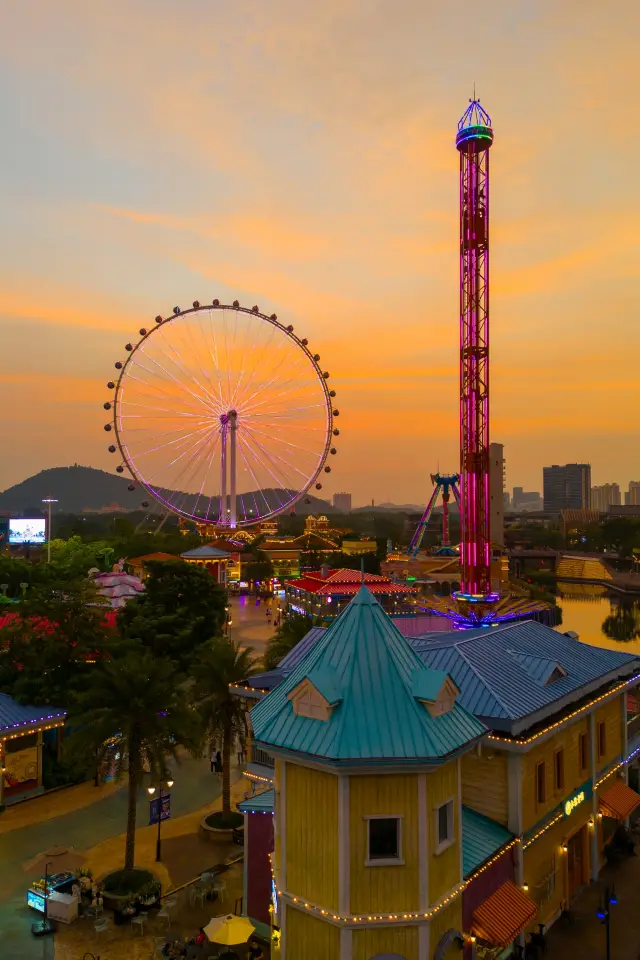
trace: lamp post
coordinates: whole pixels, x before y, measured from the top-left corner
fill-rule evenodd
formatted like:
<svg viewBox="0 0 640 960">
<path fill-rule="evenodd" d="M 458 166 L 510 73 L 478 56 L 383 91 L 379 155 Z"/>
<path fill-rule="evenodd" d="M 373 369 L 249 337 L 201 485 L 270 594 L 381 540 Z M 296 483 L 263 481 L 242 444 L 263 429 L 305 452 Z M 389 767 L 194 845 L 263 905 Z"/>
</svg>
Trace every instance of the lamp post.
<svg viewBox="0 0 640 960">
<path fill-rule="evenodd" d="M 42 502 L 48 505 L 47 541 L 47 562 L 50 563 L 51 559 L 51 537 L 52 515 L 52 504 L 58 502 L 58 500 L 53 498 L 43 498 Z"/>
<path fill-rule="evenodd" d="M 611 955 L 610 950 L 610 917 L 611 915 L 610 906 L 618 904 L 614 886 L 610 888 L 606 886 L 604 896 L 604 906 L 601 905 L 598 909 L 597 914 L 598 919 L 605 925 L 606 937 L 606 960 L 610 960 Z"/>
<path fill-rule="evenodd" d="M 233 622 L 231 618 L 229 606 L 225 606 L 225 635 L 228 640 L 230 637 L 230 627 Z"/>
<path fill-rule="evenodd" d="M 174 781 L 170 780 L 163 781 L 161 780 L 159 784 L 158 824 L 157 829 L 156 854 L 156 862 L 161 862 L 161 833 L 162 811 L 163 788 L 165 784 L 170 790 L 173 785 Z M 150 786 L 146 789 L 151 797 L 155 793 L 156 787 L 154 786 Z"/>
</svg>

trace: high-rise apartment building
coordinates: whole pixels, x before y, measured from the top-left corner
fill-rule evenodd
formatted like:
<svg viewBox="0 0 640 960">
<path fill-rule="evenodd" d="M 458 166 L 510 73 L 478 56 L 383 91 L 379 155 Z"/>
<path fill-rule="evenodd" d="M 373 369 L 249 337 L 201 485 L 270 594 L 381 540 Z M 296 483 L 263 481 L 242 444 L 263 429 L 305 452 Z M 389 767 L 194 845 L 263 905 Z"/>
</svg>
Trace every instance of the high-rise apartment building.
<svg viewBox="0 0 640 960">
<path fill-rule="evenodd" d="M 563 510 L 572 509 L 587 509 L 590 505 L 591 477 L 591 464 L 581 464 L 554 465 L 543 468 L 543 496 L 545 512 L 559 513 Z"/>
<path fill-rule="evenodd" d="M 625 505 L 634 506 L 640 505 L 640 481 L 630 481 L 628 491 L 625 495 Z"/>
<path fill-rule="evenodd" d="M 504 546 L 504 479 L 505 471 L 504 448 L 502 444 L 496 443 L 490 443 L 489 448 L 490 463 L 489 474 L 490 516 L 490 533 L 491 541 Z"/>
<path fill-rule="evenodd" d="M 350 513 L 352 508 L 352 493 L 340 492 L 338 493 L 334 493 L 333 498 L 333 506 L 341 513 Z"/>
<path fill-rule="evenodd" d="M 621 505 L 621 494 L 619 485 L 615 483 L 608 483 L 591 487 L 591 508 L 602 513 L 606 513 L 610 505 Z"/>
<path fill-rule="evenodd" d="M 543 507 L 542 497 L 538 491 L 526 491 L 521 487 L 514 487 L 511 507 L 514 512 L 533 512 L 542 511 Z"/>
</svg>

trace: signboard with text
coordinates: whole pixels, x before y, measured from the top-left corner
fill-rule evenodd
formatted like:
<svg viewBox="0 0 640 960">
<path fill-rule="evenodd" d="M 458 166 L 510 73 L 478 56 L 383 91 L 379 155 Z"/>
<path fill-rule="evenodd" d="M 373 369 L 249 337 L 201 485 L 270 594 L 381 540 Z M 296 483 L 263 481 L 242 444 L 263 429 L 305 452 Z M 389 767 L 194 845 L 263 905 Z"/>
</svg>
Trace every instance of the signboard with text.
<svg viewBox="0 0 640 960">
<path fill-rule="evenodd" d="M 569 816 L 577 809 L 582 806 L 591 799 L 593 791 L 592 786 L 592 780 L 589 779 L 562 802 L 562 812 L 565 817 Z"/>
<path fill-rule="evenodd" d="M 160 797 L 152 798 L 149 802 L 149 825 L 154 825 L 161 821 L 168 820 L 171 816 L 171 794 L 167 794 Z"/>
</svg>

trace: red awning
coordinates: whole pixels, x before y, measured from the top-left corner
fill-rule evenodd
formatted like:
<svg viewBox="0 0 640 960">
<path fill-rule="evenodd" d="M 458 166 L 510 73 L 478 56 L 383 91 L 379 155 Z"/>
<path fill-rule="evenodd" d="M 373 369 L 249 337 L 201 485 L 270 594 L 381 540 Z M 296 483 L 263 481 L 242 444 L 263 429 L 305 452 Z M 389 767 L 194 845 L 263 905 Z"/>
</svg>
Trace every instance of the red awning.
<svg viewBox="0 0 640 960">
<path fill-rule="evenodd" d="M 509 879 L 504 883 L 482 904 L 474 911 L 472 921 L 472 931 L 479 938 L 491 944 L 503 947 L 508 947 L 535 917 L 538 910 L 537 904 Z"/>
<path fill-rule="evenodd" d="M 640 795 L 630 788 L 622 780 L 618 780 L 602 794 L 599 796 L 600 806 L 603 814 L 618 820 L 623 820 L 630 816 L 640 805 Z"/>
</svg>

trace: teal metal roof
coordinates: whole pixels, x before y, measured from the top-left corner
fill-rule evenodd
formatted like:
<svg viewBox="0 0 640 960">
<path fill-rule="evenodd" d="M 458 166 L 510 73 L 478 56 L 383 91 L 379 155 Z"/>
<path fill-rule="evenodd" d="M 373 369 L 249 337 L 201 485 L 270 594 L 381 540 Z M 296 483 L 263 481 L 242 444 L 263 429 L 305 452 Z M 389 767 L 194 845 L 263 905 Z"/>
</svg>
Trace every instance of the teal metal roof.
<svg viewBox="0 0 640 960">
<path fill-rule="evenodd" d="M 283 682 L 252 709 L 251 716 L 255 739 L 269 746 L 335 762 L 436 762 L 454 754 L 486 733 L 486 727 L 457 703 L 449 713 L 434 718 L 415 697 L 414 690 L 426 690 L 431 694 L 447 675 L 441 671 L 435 679 L 431 677 L 432 671 L 422 662 L 366 587 L 362 587 L 353 600 Z M 289 696 L 306 678 L 312 683 L 314 675 L 318 680 L 317 690 L 331 678 L 331 693 L 324 698 L 336 702 L 327 721 L 295 715 Z"/>
<path fill-rule="evenodd" d="M 512 840 L 513 836 L 505 827 L 467 807 L 463 806 L 462 811 L 463 876 L 467 877 L 504 845 Z"/>
<path fill-rule="evenodd" d="M 246 799 L 238 804 L 238 810 L 242 813 L 274 813 L 274 789 L 269 789 L 261 793 Z"/>
</svg>

